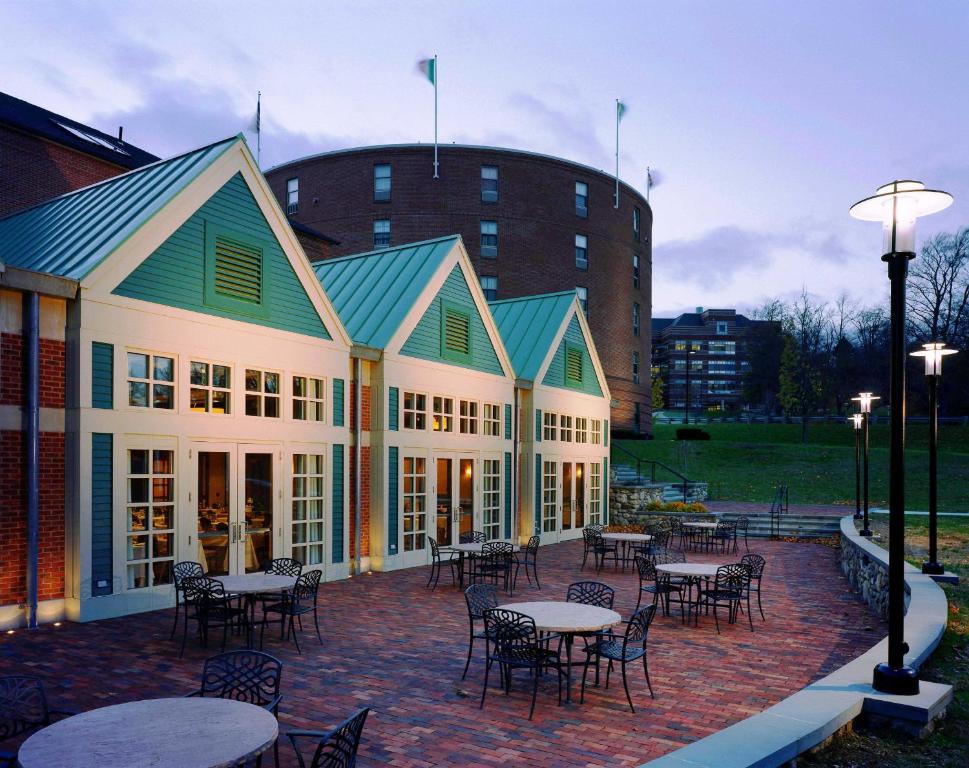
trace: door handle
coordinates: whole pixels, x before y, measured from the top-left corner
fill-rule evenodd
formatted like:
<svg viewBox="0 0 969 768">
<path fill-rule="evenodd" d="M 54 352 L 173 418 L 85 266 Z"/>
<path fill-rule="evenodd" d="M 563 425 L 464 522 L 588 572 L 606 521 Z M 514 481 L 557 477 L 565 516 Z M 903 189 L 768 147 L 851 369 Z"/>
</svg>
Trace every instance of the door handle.
<svg viewBox="0 0 969 768">
<path fill-rule="evenodd" d="M 230 538 L 230 544 L 236 543 L 236 524 L 232 523 L 234 524 L 230 524 L 229 530 Z"/>
</svg>

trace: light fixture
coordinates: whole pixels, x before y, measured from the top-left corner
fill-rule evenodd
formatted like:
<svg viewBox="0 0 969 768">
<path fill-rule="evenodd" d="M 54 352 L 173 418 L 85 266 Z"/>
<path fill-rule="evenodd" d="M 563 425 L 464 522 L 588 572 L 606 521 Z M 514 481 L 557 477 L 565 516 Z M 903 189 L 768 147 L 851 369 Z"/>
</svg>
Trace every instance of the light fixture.
<svg viewBox="0 0 969 768">
<path fill-rule="evenodd" d="M 863 423 L 863 416 L 860 412 L 852 415 L 849 419 L 853 426 L 854 430 L 861 430 Z"/>
<path fill-rule="evenodd" d="M 918 351 L 912 352 L 911 356 L 924 358 L 925 364 L 925 376 L 941 376 L 942 370 L 942 360 L 944 356 L 955 354 L 957 350 L 949 349 L 945 348 L 945 344 L 941 342 L 932 342 L 923 344 L 923 349 Z"/>
<path fill-rule="evenodd" d="M 883 226 L 883 253 L 915 253 L 914 226 L 917 218 L 941 211 L 950 206 L 954 199 L 946 192 L 926 189 L 922 181 L 900 180 L 879 187 L 874 195 L 856 203 L 848 210 L 851 216 L 860 220 L 881 222 Z"/>
<path fill-rule="evenodd" d="M 856 397 L 852 398 L 852 400 L 858 402 L 860 414 L 871 414 L 872 405 L 874 401 L 881 398 L 877 396 L 873 396 L 873 393 L 869 392 L 862 392 Z"/>
</svg>

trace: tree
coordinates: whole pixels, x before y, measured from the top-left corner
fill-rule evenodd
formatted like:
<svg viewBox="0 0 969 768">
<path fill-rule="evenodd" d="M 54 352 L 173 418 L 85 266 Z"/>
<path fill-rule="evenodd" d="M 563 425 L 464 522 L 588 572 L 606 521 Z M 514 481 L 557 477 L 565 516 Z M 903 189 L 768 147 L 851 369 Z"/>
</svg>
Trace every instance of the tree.
<svg viewBox="0 0 969 768">
<path fill-rule="evenodd" d="M 911 262 L 908 283 L 908 319 L 914 340 L 919 342 L 940 341 L 962 347 L 969 338 L 969 227 L 955 233 L 940 233 L 924 244 L 918 257 Z"/>
<path fill-rule="evenodd" d="M 653 370 L 651 377 L 651 393 L 652 407 L 653 411 L 662 410 L 665 405 L 664 400 L 663 383 L 658 370 Z"/>
<path fill-rule="evenodd" d="M 777 409 L 781 355 L 784 345 L 782 324 L 785 308 L 781 300 L 773 299 L 753 313 L 754 322 L 749 330 L 745 341 L 746 355 L 750 365 L 744 375 L 743 386 L 744 402 L 750 405 L 762 406 L 767 414 L 773 414 Z"/>
<path fill-rule="evenodd" d="M 824 375 L 829 363 L 825 340 L 831 336 L 826 334 L 830 321 L 827 304 L 815 304 L 804 290 L 800 297 L 789 307 L 784 319 L 785 339 L 780 368 L 780 401 L 786 412 L 802 416 L 802 442 L 807 442 L 807 420 L 823 401 L 823 387 Z"/>
</svg>

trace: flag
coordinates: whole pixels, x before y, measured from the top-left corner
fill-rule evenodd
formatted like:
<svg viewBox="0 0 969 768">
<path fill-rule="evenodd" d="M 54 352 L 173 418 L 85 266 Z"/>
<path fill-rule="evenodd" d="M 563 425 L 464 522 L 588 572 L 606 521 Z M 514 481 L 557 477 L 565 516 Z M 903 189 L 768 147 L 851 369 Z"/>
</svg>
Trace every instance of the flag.
<svg viewBox="0 0 969 768">
<path fill-rule="evenodd" d="M 436 86 L 436 61 L 432 58 L 420 60 L 417 65 L 418 69 L 427 79 L 431 84 Z"/>
<path fill-rule="evenodd" d="M 620 100 L 617 100 L 617 120 L 621 120 L 626 112 L 626 106 L 624 102 Z"/>
<path fill-rule="evenodd" d="M 261 128 L 261 92 L 260 95 L 257 99 L 257 108 L 255 114 L 250 123 L 249 130 L 258 134 Z"/>
</svg>

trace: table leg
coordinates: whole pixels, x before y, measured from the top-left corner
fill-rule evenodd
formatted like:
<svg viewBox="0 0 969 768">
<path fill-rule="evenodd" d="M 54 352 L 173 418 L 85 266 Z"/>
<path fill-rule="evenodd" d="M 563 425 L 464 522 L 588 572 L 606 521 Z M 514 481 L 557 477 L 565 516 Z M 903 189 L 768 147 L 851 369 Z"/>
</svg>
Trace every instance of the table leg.
<svg viewBox="0 0 969 768">
<path fill-rule="evenodd" d="M 569 634 L 564 634 L 564 641 L 566 650 L 567 664 L 566 698 L 566 704 L 571 704 L 571 679 L 572 655 L 573 635 Z"/>
</svg>

